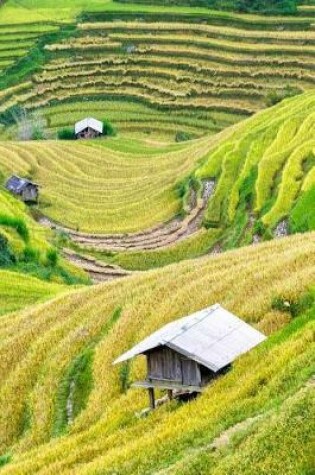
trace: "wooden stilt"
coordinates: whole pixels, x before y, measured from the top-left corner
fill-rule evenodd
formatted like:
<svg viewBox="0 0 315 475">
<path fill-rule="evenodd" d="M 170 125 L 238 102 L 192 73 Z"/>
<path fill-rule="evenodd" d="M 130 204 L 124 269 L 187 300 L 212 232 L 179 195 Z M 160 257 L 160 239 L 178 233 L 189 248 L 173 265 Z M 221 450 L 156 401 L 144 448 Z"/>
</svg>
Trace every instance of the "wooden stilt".
<svg viewBox="0 0 315 475">
<path fill-rule="evenodd" d="M 155 401 L 154 388 L 150 387 L 152 388 L 148 388 L 149 398 L 150 403 L 150 407 L 153 411 L 155 408 Z"/>
<path fill-rule="evenodd" d="M 168 397 L 170 401 L 173 399 L 173 391 L 174 390 L 170 389 L 166 392 L 168 393 Z"/>
</svg>

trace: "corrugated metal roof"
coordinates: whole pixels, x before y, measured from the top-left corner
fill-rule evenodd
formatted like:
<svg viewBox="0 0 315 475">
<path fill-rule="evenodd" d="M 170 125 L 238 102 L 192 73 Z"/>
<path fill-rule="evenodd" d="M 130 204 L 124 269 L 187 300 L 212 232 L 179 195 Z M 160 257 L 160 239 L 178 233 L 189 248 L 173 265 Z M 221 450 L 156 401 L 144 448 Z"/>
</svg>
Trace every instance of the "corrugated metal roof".
<svg viewBox="0 0 315 475">
<path fill-rule="evenodd" d="M 25 178 L 23 178 L 14 175 L 8 179 L 5 186 L 7 190 L 8 190 L 15 193 L 21 193 L 26 186 L 31 185 L 36 186 L 37 188 L 38 185 Z"/>
<path fill-rule="evenodd" d="M 145 339 L 114 361 L 115 364 L 125 361 L 159 346 L 167 346 L 197 362 L 216 372 L 228 365 L 240 355 L 245 353 L 266 339 L 264 335 L 222 307 L 218 304 L 197 312 L 189 316 L 179 319 L 166 325 Z"/>
<path fill-rule="evenodd" d="M 103 123 L 100 121 L 96 119 L 92 118 L 85 118 L 75 124 L 75 134 L 77 134 L 89 127 L 96 131 L 100 133 L 103 133 Z"/>
</svg>

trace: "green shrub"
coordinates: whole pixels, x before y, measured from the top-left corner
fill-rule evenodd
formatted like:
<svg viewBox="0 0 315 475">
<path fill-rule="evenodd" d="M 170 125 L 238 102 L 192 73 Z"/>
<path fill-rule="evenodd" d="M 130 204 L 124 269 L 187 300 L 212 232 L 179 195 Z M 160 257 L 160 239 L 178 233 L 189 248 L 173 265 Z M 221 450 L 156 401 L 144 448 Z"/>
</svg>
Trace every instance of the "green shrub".
<svg viewBox="0 0 315 475">
<path fill-rule="evenodd" d="M 0 456 L 0 468 L 4 466 L 9 463 L 12 459 L 12 455 L 10 454 L 5 454 Z"/>
<path fill-rule="evenodd" d="M 311 308 L 314 304 L 315 298 L 313 293 L 310 292 L 303 295 L 296 300 L 284 298 L 279 296 L 274 297 L 272 301 L 272 309 L 277 310 L 281 312 L 286 312 L 290 313 L 291 317 L 294 318 L 304 313 Z"/>
<path fill-rule="evenodd" d="M 105 119 L 101 122 L 103 122 L 103 135 L 108 136 L 114 136 L 118 133 L 117 132 L 113 125 L 106 119 Z"/>
<path fill-rule="evenodd" d="M 48 266 L 52 267 L 56 267 L 58 263 L 58 253 L 56 249 L 52 248 L 48 250 L 46 254 L 46 262 Z"/>
<path fill-rule="evenodd" d="M 5 267 L 15 263 L 16 260 L 14 255 L 11 251 L 7 240 L 6 237 L 0 234 L 0 267 Z"/>
<path fill-rule="evenodd" d="M 26 262 L 37 262 L 39 259 L 39 252 L 34 248 L 33 247 L 28 245 L 29 246 L 26 246 L 23 252 L 23 261 Z"/>
<path fill-rule="evenodd" d="M 45 135 L 43 129 L 40 128 L 35 126 L 32 131 L 31 140 L 43 140 L 45 139 Z"/>
<path fill-rule="evenodd" d="M 75 130 L 72 128 L 67 127 L 69 128 L 64 128 L 59 130 L 57 134 L 58 139 L 61 140 L 74 140 L 75 138 Z"/>
<path fill-rule="evenodd" d="M 182 142 L 192 140 L 194 137 L 190 134 L 186 132 L 182 131 L 178 131 L 176 134 L 175 139 L 176 142 Z"/>
<path fill-rule="evenodd" d="M 254 234 L 258 234 L 259 236 L 263 236 L 266 230 L 266 228 L 262 221 L 261 220 L 257 220 L 255 223 L 253 230 Z"/>
</svg>

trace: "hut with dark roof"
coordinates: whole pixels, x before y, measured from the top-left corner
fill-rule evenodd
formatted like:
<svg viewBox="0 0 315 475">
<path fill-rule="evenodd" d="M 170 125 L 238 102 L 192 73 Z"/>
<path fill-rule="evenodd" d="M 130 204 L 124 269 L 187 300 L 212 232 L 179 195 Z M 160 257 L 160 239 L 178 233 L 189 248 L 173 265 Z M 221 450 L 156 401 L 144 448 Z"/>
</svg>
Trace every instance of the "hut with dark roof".
<svg viewBox="0 0 315 475">
<path fill-rule="evenodd" d="M 167 389 L 169 395 L 172 399 L 174 390 L 181 394 L 201 392 L 208 383 L 227 369 L 236 358 L 250 350 L 267 338 L 261 333 L 217 304 L 183 318 L 177 320 L 166 325 L 149 336 L 115 360 L 114 365 L 131 359 L 138 355 L 145 355 L 147 360 L 147 378 L 132 385 L 148 389 L 151 409 L 155 407 L 154 388 Z"/>
<path fill-rule="evenodd" d="M 39 194 L 39 185 L 25 178 L 20 177 L 13 174 L 6 182 L 5 187 L 8 191 L 22 200 L 22 201 L 30 203 L 38 202 Z"/>
</svg>

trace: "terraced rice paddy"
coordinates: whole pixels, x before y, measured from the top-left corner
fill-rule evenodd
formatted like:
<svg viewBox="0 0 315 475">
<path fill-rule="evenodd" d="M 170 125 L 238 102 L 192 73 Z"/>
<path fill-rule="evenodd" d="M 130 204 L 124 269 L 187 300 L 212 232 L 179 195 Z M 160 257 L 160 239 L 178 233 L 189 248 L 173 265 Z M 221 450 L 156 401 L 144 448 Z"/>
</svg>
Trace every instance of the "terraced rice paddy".
<svg viewBox="0 0 315 475">
<path fill-rule="evenodd" d="M 1 142 L 0 151 L 3 158 L 0 166 L 2 171 L 8 174 L 14 171 L 23 174 L 30 174 L 42 185 L 41 200 L 41 208 L 45 214 L 54 220 L 77 230 L 99 233 L 121 233 L 138 231 L 166 221 L 174 216 L 181 208 L 181 201 L 175 188 L 175 184 L 186 177 L 196 165 L 198 160 L 203 159 L 215 141 L 208 137 L 191 143 L 185 146 L 177 146 L 169 148 L 163 153 L 163 149 L 152 148 L 152 153 L 125 153 L 112 150 L 106 143 L 102 146 L 95 144 L 44 142 L 23 143 Z"/>
<path fill-rule="evenodd" d="M 227 428 L 258 414 L 275 415 L 281 409 L 283 416 L 293 414 L 294 401 L 286 399 L 296 393 L 304 408 L 312 408 L 307 388 L 301 389 L 311 376 L 314 354 L 312 350 L 312 314 L 292 320 L 289 312 L 277 310 L 272 304 L 277 297 L 292 303 L 298 301 L 315 276 L 315 235 L 310 233 L 230 252 L 220 256 L 189 261 L 119 281 L 72 293 L 11 317 L 2 317 L 0 325 L 0 353 L 7 356 L 0 358 L 0 427 L 1 453 L 6 454 L 8 463 L 1 470 L 6 475 L 46 473 L 109 474 L 114 470 L 121 475 L 141 473 L 159 473 L 167 468 L 173 473 L 182 473 L 181 460 L 187 468 L 199 459 L 199 473 L 206 473 L 210 463 L 216 473 L 224 473 L 225 464 L 234 465 L 239 449 L 219 456 L 203 449 Z M 212 304 L 217 300 L 268 335 L 279 332 L 262 345 L 237 361 L 230 372 L 209 386 L 197 400 L 185 405 L 175 402 L 158 409 L 146 419 L 135 415 L 148 404 L 143 390 L 122 390 L 124 378 L 112 361 L 134 343 L 169 321 Z M 281 467 L 291 474 L 309 460 L 310 446 L 309 432 L 305 432 L 312 418 L 307 415 L 291 428 L 289 440 L 283 438 Z M 269 473 L 277 473 L 279 458 L 269 459 L 258 441 L 251 467 L 269 464 Z M 127 377 L 129 382 L 142 377 L 145 370 L 144 361 L 138 359 L 128 367 Z M 75 382 L 76 399 L 71 399 L 69 384 L 85 376 L 87 391 L 83 397 Z M 73 371 L 74 361 L 88 361 L 81 376 Z M 297 442 L 301 420 L 305 422 L 303 449 Z M 70 401 L 76 416 L 70 425 L 66 410 Z M 293 460 L 291 439 L 296 446 Z M 246 445 L 253 440 L 245 434 Z"/>
<path fill-rule="evenodd" d="M 23 307 L 22 302 L 34 303 L 41 298 L 55 296 L 58 290 L 62 290 L 63 286 L 58 284 L 85 284 L 89 283 L 88 275 L 61 257 L 55 247 L 52 233 L 35 222 L 25 204 L 0 188 L 0 269 L 7 269 L 0 272 L 0 314 Z M 45 284 L 38 279 L 54 282 L 57 284 L 48 284 L 45 292 Z M 23 273 L 31 274 L 35 277 L 24 276 Z"/>
<path fill-rule="evenodd" d="M 8 240 L 13 251 L 17 254 L 23 254 L 26 247 L 30 247 L 43 257 L 50 247 L 47 241 L 47 237 L 51 234 L 33 221 L 24 204 L 18 201 L 6 192 L 0 191 L 0 225 L 1 235 L 4 235 Z M 13 220 L 12 225 L 10 225 L 10 220 Z M 9 222 L 6 224 L 5 220 Z"/>
<path fill-rule="evenodd" d="M 0 24 L 0 74 L 10 67 L 16 65 L 20 59 L 26 57 L 35 46 L 40 37 L 47 34 L 58 30 L 60 27 L 47 22 L 43 22 L 39 24 L 20 24 L 8 26 L 8 24 Z"/>
<path fill-rule="evenodd" d="M 5 314 L 23 309 L 52 298 L 58 294 L 66 291 L 68 287 L 55 283 L 48 283 L 30 276 L 21 274 L 16 272 L 12 272 L 5 270 L 0 270 L 0 317 Z"/>
<path fill-rule="evenodd" d="M 218 183 L 213 198 L 209 203 L 205 219 L 209 222 L 233 222 L 242 199 L 242 193 L 247 195 L 247 209 L 250 205 L 255 215 L 260 217 L 263 224 L 272 228 L 282 219 L 289 216 L 291 209 L 299 195 L 315 186 L 315 149 L 314 132 L 315 128 L 314 101 L 315 97 L 313 92 L 288 100 L 269 110 L 263 112 L 241 125 L 228 139 L 224 141 L 210 154 L 208 159 L 196 173 L 199 178 L 218 177 Z"/>
<path fill-rule="evenodd" d="M 212 180 L 216 183 L 214 192 L 202 206 L 207 208 L 204 219 L 210 225 L 225 228 L 241 222 L 240 235 L 244 234 L 244 244 L 256 230 L 247 228 L 249 220 L 261 221 L 263 226 L 271 230 L 283 219 L 288 218 L 298 198 L 314 186 L 314 94 L 310 92 L 286 101 L 214 137 L 207 137 L 184 144 L 164 147 L 132 147 L 131 142 L 115 139 L 93 143 L 66 143 L 58 142 L 22 143 L 3 142 L 0 146 L 2 157 L 2 171 L 8 174 L 14 171 L 23 174 L 31 174 L 42 186 L 41 211 L 50 218 L 77 233 L 78 243 L 82 234 L 86 244 L 99 241 L 103 249 L 149 249 L 154 247 L 158 235 L 162 245 L 172 244 L 179 228 L 185 231 L 182 221 L 166 226 L 165 230 L 158 228 L 183 210 L 183 198 L 179 195 L 180 184 L 193 174 L 200 180 Z M 125 233 L 135 233 L 141 231 L 139 235 L 124 236 Z"/>
<path fill-rule="evenodd" d="M 0 6 L 0 471 L 1 475 L 196 475 L 311 474 L 313 469 L 314 400 L 315 234 L 314 226 L 315 164 L 315 74 L 315 8 L 312 1 L 306 0 L 296 16 L 278 17 L 239 14 L 182 6 L 123 3 L 106 0 L 8 0 Z M 177 398 L 149 412 L 146 392 L 130 386 L 146 374 L 144 357 L 116 367 L 112 364 L 116 357 L 163 325 L 218 302 L 267 335 L 269 339 L 234 362 L 227 372 L 211 382 L 197 398 L 185 403 Z M 118 137 L 89 141 L 55 141 L 56 132 L 87 116 L 109 120 L 118 131 Z M 40 203 L 31 210 L 3 189 L 4 180 L 12 173 L 31 178 L 40 184 Z M 45 140 L 18 142 L 21 130 L 37 117 L 42 121 Z M 69 284 L 101 284 L 85 288 Z M 293 96 L 266 110 L 262 110 L 288 96 Z M 17 125 L 16 117 L 27 117 Z"/>
<path fill-rule="evenodd" d="M 249 23 L 254 18 L 228 13 L 216 12 L 212 16 L 200 14 L 182 15 L 181 10 L 167 11 L 162 21 L 161 12 L 149 10 L 137 19 L 127 4 L 119 6 L 121 12 L 111 12 L 108 4 L 108 13 L 93 13 L 84 15 L 72 35 L 59 43 L 48 42 L 42 51 L 45 58 L 40 72 L 33 74 L 25 88 L 7 97 L 0 98 L 0 111 L 4 112 L 16 104 L 30 108 L 42 108 L 47 118 L 49 134 L 53 134 L 62 126 L 71 125 L 85 113 L 101 119 L 108 117 L 122 134 L 158 136 L 173 140 L 179 132 L 184 132 L 191 137 L 198 137 L 206 133 L 214 133 L 264 108 L 272 98 L 295 91 L 309 90 L 314 87 L 315 30 L 312 26 L 313 20 L 310 9 L 301 10 L 301 16 L 294 18 L 255 17 L 255 23 Z M 22 44 L 16 43 L 21 55 L 24 55 Z M 11 137 L 15 135 L 14 128 L 10 132 Z M 82 95 L 86 100 L 81 102 Z"/>
</svg>

